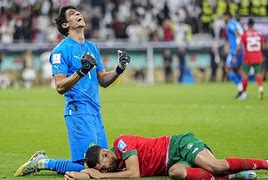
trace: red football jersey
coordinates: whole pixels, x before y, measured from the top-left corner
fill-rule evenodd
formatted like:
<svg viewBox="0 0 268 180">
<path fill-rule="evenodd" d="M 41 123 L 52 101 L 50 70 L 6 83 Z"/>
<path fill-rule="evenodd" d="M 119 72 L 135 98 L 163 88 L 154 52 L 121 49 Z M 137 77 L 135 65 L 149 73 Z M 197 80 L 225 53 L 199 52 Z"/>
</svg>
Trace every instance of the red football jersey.
<svg viewBox="0 0 268 180">
<path fill-rule="evenodd" d="M 248 30 L 244 32 L 241 38 L 241 43 L 243 44 L 244 48 L 244 54 L 243 63 L 246 64 L 257 64 L 262 63 L 263 59 L 262 55 L 262 51 L 261 46 L 264 41 L 264 39 L 262 35 L 258 32 L 255 30 Z"/>
<path fill-rule="evenodd" d="M 119 169 L 125 169 L 125 164 L 124 160 L 131 156 L 136 154 L 138 156 L 140 172 L 140 177 L 151 176 L 162 176 L 167 175 L 168 150 L 170 138 L 169 136 L 164 136 L 156 138 L 147 138 L 138 136 L 128 135 L 121 135 L 114 140 L 113 146 L 119 161 Z"/>
</svg>

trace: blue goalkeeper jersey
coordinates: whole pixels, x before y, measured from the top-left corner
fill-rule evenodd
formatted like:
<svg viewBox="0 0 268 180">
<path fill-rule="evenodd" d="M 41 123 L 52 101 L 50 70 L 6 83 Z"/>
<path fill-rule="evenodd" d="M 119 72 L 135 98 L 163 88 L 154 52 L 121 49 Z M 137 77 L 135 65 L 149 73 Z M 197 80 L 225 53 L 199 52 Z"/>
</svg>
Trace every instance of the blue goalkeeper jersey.
<svg viewBox="0 0 268 180">
<path fill-rule="evenodd" d="M 67 37 L 59 43 L 52 51 L 49 60 L 52 66 L 52 75 L 60 74 L 64 74 L 68 77 L 77 71 L 81 66 L 81 58 L 84 53 L 88 52 L 96 59 L 97 67 L 93 69 L 86 75 L 77 82 L 74 87 L 64 94 L 66 102 L 64 115 L 70 115 L 76 113 L 87 113 L 97 115 L 101 113 L 100 110 L 101 109 L 100 105 L 99 92 L 98 85 L 97 72 L 105 70 L 98 50 L 96 46 L 93 42 L 86 40 L 82 43 L 77 42 L 70 37 Z"/>
<path fill-rule="evenodd" d="M 229 45 L 229 53 L 233 54 L 234 55 L 236 51 L 237 47 L 238 44 L 240 40 L 237 36 L 236 33 L 238 33 L 242 35 L 243 31 L 242 27 L 236 20 L 232 19 L 230 19 L 227 24 L 226 27 L 227 37 Z"/>
</svg>

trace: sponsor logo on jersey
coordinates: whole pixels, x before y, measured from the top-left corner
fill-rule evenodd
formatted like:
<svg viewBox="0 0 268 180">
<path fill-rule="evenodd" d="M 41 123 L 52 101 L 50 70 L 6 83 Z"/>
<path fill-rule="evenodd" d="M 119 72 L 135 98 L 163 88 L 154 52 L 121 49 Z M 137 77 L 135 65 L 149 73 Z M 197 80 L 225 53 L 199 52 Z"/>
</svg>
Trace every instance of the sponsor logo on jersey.
<svg viewBox="0 0 268 180">
<path fill-rule="evenodd" d="M 61 62 L 61 54 L 53 54 L 52 60 L 52 64 L 60 64 Z"/>
<path fill-rule="evenodd" d="M 124 153 L 127 146 L 123 140 L 121 139 L 118 143 L 118 145 L 117 146 L 120 152 Z"/>
</svg>

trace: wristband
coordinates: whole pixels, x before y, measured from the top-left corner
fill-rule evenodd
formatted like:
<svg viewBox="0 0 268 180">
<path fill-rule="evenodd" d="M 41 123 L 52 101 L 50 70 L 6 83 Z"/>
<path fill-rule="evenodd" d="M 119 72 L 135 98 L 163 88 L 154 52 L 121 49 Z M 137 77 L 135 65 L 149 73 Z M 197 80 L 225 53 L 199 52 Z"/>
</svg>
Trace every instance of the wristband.
<svg viewBox="0 0 268 180">
<path fill-rule="evenodd" d="M 76 72 L 81 78 L 85 76 L 85 75 L 82 71 L 81 69 L 77 70 Z"/>
<path fill-rule="evenodd" d="M 121 74 L 123 73 L 125 69 L 123 69 L 118 66 L 116 68 L 116 73 L 120 75 Z"/>
</svg>

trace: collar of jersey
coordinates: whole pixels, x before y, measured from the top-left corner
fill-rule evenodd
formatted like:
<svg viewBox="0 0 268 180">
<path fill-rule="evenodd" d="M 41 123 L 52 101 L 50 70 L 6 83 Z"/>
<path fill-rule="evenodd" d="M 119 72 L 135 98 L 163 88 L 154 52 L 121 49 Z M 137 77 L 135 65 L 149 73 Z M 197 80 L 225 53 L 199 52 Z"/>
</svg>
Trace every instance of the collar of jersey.
<svg viewBox="0 0 268 180">
<path fill-rule="evenodd" d="M 72 37 L 68 36 L 66 38 L 67 40 L 72 42 L 75 43 L 82 45 L 86 42 L 85 41 L 85 39 L 83 43 L 81 43 L 73 39 Z"/>
</svg>

